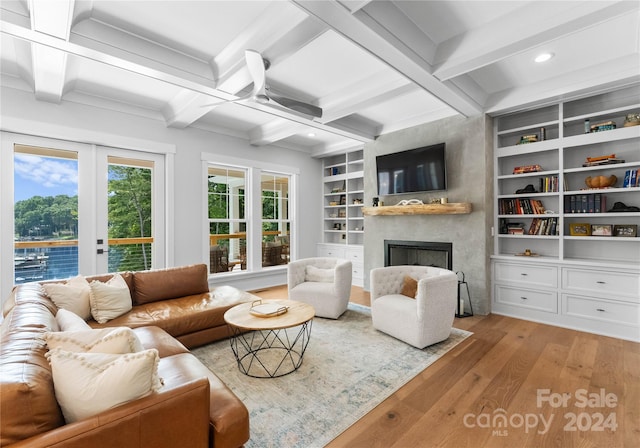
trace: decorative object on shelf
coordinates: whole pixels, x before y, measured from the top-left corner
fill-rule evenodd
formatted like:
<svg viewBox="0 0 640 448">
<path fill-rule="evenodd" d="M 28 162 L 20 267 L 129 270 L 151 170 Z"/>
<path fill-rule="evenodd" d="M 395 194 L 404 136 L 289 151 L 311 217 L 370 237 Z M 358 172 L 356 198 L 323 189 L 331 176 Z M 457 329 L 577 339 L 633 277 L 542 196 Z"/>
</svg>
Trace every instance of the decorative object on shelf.
<svg viewBox="0 0 640 448">
<path fill-rule="evenodd" d="M 572 236 L 590 236 L 591 234 L 591 225 L 588 223 L 571 223 L 569 224 L 570 234 Z"/>
<path fill-rule="evenodd" d="M 538 135 L 536 134 L 528 134 L 530 135 L 525 135 L 521 136 L 520 141 L 516 144 L 519 145 L 531 143 L 534 143 L 538 141 Z"/>
<path fill-rule="evenodd" d="M 439 198 L 432 198 L 430 202 L 430 204 L 440 204 L 441 202 Z"/>
<path fill-rule="evenodd" d="M 514 255 L 518 256 L 535 257 L 539 256 L 539 254 L 533 252 L 529 249 L 525 249 L 525 251 L 521 253 L 517 253 Z"/>
<path fill-rule="evenodd" d="M 611 120 L 599 123 L 590 126 L 590 132 L 592 133 L 606 131 L 616 129 L 616 123 L 612 120 Z"/>
<path fill-rule="evenodd" d="M 546 129 L 543 127 L 541 127 L 540 130 L 540 141 L 542 141 L 546 140 Z"/>
<path fill-rule="evenodd" d="M 640 208 L 636 206 L 628 206 L 622 202 L 615 202 L 613 207 L 607 212 L 640 212 Z"/>
<path fill-rule="evenodd" d="M 363 203 L 363 200 L 359 198 L 355 198 L 354 200 L 353 198 L 353 203 L 354 205 L 358 205 Z"/>
<path fill-rule="evenodd" d="M 379 206 L 379 198 L 377 197 L 373 197 L 372 204 L 373 207 L 375 207 Z"/>
<path fill-rule="evenodd" d="M 637 225 L 633 224 L 625 224 L 623 225 L 614 225 L 613 231 L 613 235 L 617 237 L 637 237 Z"/>
<path fill-rule="evenodd" d="M 591 226 L 591 235 L 594 236 L 612 236 L 613 232 L 613 226 L 608 224 L 607 225 L 599 224 L 595 224 Z"/>
<path fill-rule="evenodd" d="M 444 197 L 440 198 L 440 203 L 443 204 L 447 204 L 448 202 L 448 198 Z"/>
<path fill-rule="evenodd" d="M 329 204 L 331 206 L 337 206 L 338 204 L 338 202 L 336 201 L 330 201 Z"/>
<path fill-rule="evenodd" d="M 333 213 L 329 215 L 329 218 L 337 218 L 338 215 L 335 213 Z"/>
<path fill-rule="evenodd" d="M 606 176 L 600 175 L 602 176 L 588 176 L 585 180 L 585 184 L 590 188 L 606 188 L 614 186 L 617 181 L 617 177 L 614 175 Z"/>
<path fill-rule="evenodd" d="M 640 113 L 631 113 L 626 115 L 624 122 L 623 127 L 627 127 L 640 125 Z"/>
<path fill-rule="evenodd" d="M 590 121 L 587 117 L 584 122 L 584 133 L 586 134 L 590 132 Z"/>
<path fill-rule="evenodd" d="M 524 188 L 516 190 L 516 194 L 537 193 L 536 192 L 535 187 L 531 184 L 529 184 Z"/>
<path fill-rule="evenodd" d="M 408 200 L 402 200 L 396 204 L 397 206 L 416 205 L 423 205 L 423 203 L 421 200 L 415 199 L 410 199 Z"/>
<path fill-rule="evenodd" d="M 626 161 L 623 159 L 618 159 L 615 154 L 610 154 L 610 155 L 594 157 L 587 157 L 585 163 L 582 164 L 583 167 L 597 166 L 622 163 Z"/>
<path fill-rule="evenodd" d="M 340 205 L 346 205 L 346 195 L 342 196 L 341 195 L 340 201 Z"/>
<path fill-rule="evenodd" d="M 521 174 L 542 171 L 542 167 L 540 165 L 536 164 L 534 165 L 518 166 L 513 169 L 513 174 Z"/>
</svg>

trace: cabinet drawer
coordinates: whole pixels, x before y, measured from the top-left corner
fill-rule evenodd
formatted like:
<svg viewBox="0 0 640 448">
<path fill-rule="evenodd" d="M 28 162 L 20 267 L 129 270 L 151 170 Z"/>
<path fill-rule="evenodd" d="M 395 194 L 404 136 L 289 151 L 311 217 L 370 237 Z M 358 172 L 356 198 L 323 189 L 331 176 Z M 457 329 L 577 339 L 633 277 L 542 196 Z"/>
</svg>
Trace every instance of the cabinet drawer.
<svg viewBox="0 0 640 448">
<path fill-rule="evenodd" d="M 319 257 L 341 258 L 342 259 L 346 258 L 346 250 L 344 247 L 340 247 L 324 245 L 317 245 L 317 252 Z"/>
<path fill-rule="evenodd" d="M 496 282 L 519 282 L 517 283 L 553 288 L 557 288 L 558 284 L 558 269 L 554 266 L 544 266 L 524 264 L 498 262 L 494 264 L 494 274 Z"/>
<path fill-rule="evenodd" d="M 353 263 L 363 263 L 364 260 L 363 255 L 363 249 L 360 245 L 360 247 L 348 247 L 346 250 L 346 259 L 350 260 Z"/>
<path fill-rule="evenodd" d="M 640 305 L 602 300 L 593 298 L 569 295 L 563 295 L 563 304 L 564 314 L 575 317 L 586 318 L 610 322 L 636 325 L 640 324 Z"/>
<path fill-rule="evenodd" d="M 517 288 L 499 285 L 495 291 L 495 301 L 502 304 L 509 305 L 513 305 L 525 308 L 554 313 L 558 313 L 557 297 L 557 293 L 555 292 L 528 290 L 530 289 Z"/>
<path fill-rule="evenodd" d="M 610 271 L 594 270 L 571 268 L 562 268 L 563 276 L 563 289 L 588 292 L 590 294 L 597 292 L 609 295 L 613 294 L 626 297 L 634 298 L 637 303 L 640 296 L 640 275 L 631 273 L 622 273 Z"/>
<path fill-rule="evenodd" d="M 364 268 L 363 263 L 358 262 L 356 263 L 352 263 L 352 277 L 355 279 L 360 279 L 360 280 L 364 279 Z"/>
</svg>

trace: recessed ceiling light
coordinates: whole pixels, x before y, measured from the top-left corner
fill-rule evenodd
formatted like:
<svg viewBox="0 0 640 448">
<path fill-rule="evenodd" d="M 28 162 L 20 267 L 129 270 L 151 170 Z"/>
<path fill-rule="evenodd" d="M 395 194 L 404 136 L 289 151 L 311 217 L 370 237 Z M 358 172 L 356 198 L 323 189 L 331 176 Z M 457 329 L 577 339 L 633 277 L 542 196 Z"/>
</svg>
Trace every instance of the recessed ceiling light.
<svg viewBox="0 0 640 448">
<path fill-rule="evenodd" d="M 315 133 L 311 132 L 310 132 L 306 135 L 309 137 L 315 137 L 316 135 Z"/>
<path fill-rule="evenodd" d="M 545 62 L 553 58 L 554 54 L 552 53 L 546 52 L 548 53 L 542 53 L 537 56 L 534 60 L 535 62 L 540 63 Z"/>
</svg>

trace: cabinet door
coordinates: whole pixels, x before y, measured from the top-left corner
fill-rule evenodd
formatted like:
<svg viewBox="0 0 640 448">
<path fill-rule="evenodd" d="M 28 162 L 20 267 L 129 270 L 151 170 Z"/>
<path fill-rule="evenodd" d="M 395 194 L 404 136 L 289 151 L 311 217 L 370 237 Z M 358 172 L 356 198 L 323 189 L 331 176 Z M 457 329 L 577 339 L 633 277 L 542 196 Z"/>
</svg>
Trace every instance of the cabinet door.
<svg viewBox="0 0 640 448">
<path fill-rule="evenodd" d="M 584 297 L 572 295 L 563 295 L 563 313 L 570 316 L 624 324 L 636 325 L 640 324 L 640 306 L 636 304 L 610 301 L 600 299 Z"/>
<path fill-rule="evenodd" d="M 510 287 L 506 286 L 498 285 L 495 290 L 495 301 L 500 304 L 517 306 L 523 308 L 554 313 L 558 313 L 557 298 L 557 293 L 548 291 L 539 291 L 528 289 Z"/>
<path fill-rule="evenodd" d="M 332 245 L 327 245 L 319 244 L 317 247 L 317 252 L 319 257 L 342 258 L 343 260 L 346 256 L 345 248 L 341 247 L 337 247 Z"/>
</svg>

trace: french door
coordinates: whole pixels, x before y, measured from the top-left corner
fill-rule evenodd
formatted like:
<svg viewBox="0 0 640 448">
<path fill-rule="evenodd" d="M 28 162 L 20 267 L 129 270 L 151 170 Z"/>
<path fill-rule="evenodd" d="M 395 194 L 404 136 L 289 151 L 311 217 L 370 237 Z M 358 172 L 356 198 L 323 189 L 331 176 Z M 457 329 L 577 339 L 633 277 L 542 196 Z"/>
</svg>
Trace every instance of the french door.
<svg viewBox="0 0 640 448">
<path fill-rule="evenodd" d="M 165 155 L 7 133 L 2 133 L 0 173 L 2 178 L 0 194 L 2 251 L 2 293 L 5 297 L 13 284 L 46 279 L 64 278 L 78 274 L 87 274 L 165 267 Z"/>
</svg>

